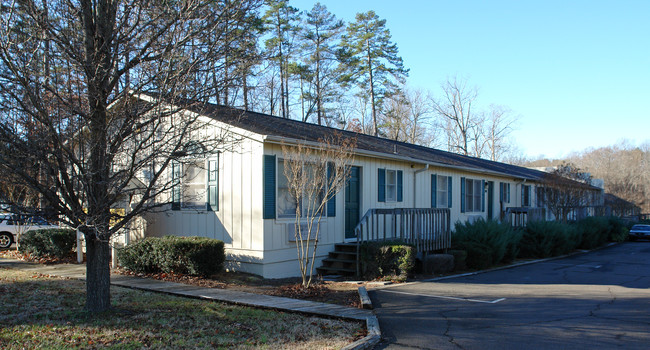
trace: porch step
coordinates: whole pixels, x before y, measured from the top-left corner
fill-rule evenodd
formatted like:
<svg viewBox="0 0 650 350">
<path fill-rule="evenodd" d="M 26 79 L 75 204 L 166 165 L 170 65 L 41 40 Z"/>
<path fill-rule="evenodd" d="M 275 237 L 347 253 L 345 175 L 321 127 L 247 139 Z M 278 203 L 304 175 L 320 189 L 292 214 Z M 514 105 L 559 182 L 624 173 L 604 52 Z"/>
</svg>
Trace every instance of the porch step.
<svg viewBox="0 0 650 350">
<path fill-rule="evenodd" d="M 337 274 L 344 275 L 348 275 L 353 274 L 356 272 L 356 268 L 349 268 L 333 267 L 329 267 L 323 266 L 316 269 L 320 272 L 325 272 L 327 273 L 322 273 L 320 274 L 326 275 Z"/>
<path fill-rule="evenodd" d="M 357 249 L 356 243 L 340 243 L 335 245 L 335 250 L 329 253 L 328 257 L 323 260 L 323 265 L 317 269 L 317 272 L 322 275 L 344 275 L 348 276 L 356 274 L 356 266 L 358 257 L 356 249 Z"/>
</svg>

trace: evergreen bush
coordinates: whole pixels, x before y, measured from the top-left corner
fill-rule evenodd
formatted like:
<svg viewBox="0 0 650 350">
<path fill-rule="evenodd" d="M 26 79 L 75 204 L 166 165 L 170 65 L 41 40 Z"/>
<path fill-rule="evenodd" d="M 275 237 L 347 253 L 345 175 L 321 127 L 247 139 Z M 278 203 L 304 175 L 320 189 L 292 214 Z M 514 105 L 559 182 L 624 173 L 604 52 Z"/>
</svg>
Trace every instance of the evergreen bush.
<svg viewBox="0 0 650 350">
<path fill-rule="evenodd" d="M 50 257 L 63 258 L 71 255 L 76 244 L 76 231 L 72 229 L 40 229 L 28 231 L 21 235 L 19 247 L 19 251 L 23 253 L 27 253 L 37 257 Z"/>
<path fill-rule="evenodd" d="M 573 225 L 563 223 L 556 221 L 538 221 L 534 222 L 529 222 L 524 230 L 523 229 L 521 240 L 519 244 L 520 257 L 525 258 L 543 258 L 566 254 L 574 250 L 581 242 L 581 231 Z"/>
<path fill-rule="evenodd" d="M 592 249 L 601 246 L 607 242 L 610 232 L 610 228 L 609 219 L 602 217 L 588 217 L 582 220 L 581 220 L 576 223 L 578 230 L 580 230 L 582 234 L 582 240 L 579 247 L 583 249 Z"/>
<path fill-rule="evenodd" d="M 404 280 L 412 273 L 415 267 L 415 251 L 413 246 L 405 244 L 399 241 L 387 241 L 383 242 L 364 242 L 360 248 L 361 272 L 363 278 L 371 280 L 376 278 L 393 277 Z"/>
<path fill-rule="evenodd" d="M 225 259 L 224 243 L 219 240 L 201 237 L 188 237 L 167 236 L 160 238 L 150 237 L 119 250 L 118 257 L 121 265 L 128 270 L 136 272 L 155 273 L 155 272 L 176 273 L 192 275 L 209 276 L 222 270 Z"/>
<path fill-rule="evenodd" d="M 510 224 L 497 221 L 479 219 L 473 222 L 457 222 L 452 237 L 452 249 L 459 249 L 466 250 L 465 247 L 474 251 L 480 246 L 470 244 L 475 242 L 487 248 L 486 253 L 490 255 L 490 265 L 505 262 L 510 262 L 516 258 L 518 251 L 518 243 L 521 238 L 521 234 L 512 228 Z M 467 250 L 467 266 L 474 269 L 478 265 L 486 265 L 482 263 L 474 264 L 475 257 L 470 256 L 471 252 Z M 485 255 L 481 253 L 481 256 Z"/>
</svg>

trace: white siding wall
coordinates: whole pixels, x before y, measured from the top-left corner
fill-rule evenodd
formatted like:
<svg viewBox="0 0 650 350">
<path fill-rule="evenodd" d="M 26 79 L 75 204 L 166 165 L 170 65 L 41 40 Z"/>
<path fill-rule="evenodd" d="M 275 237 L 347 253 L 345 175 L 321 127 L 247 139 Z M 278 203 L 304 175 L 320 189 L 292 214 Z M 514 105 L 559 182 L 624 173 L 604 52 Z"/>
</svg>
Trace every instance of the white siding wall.
<svg viewBox="0 0 650 350">
<path fill-rule="evenodd" d="M 249 272 L 268 278 L 299 276 L 296 245 L 289 237 L 294 220 L 290 218 L 263 219 L 263 156 L 267 154 L 282 158 L 281 145 L 266 144 L 250 139 L 244 139 L 235 149 L 222 152 L 219 157 L 219 210 L 214 212 L 191 210 L 168 211 L 147 215 L 147 236 L 177 235 L 190 236 L 203 236 L 223 240 L 227 251 L 227 268 Z M 505 206 L 512 207 L 521 206 L 521 183 L 509 178 L 474 173 L 432 166 L 424 171 L 424 164 L 368 157 L 357 157 L 353 165 L 361 168 L 360 217 L 373 208 L 431 208 L 431 174 L 452 177 L 452 197 L 451 222 L 468 220 L 472 215 L 487 218 L 487 193 L 485 212 L 461 213 L 460 185 L 461 177 L 494 182 L 494 219 L 499 217 L 499 182 L 511 183 L 511 202 Z M 334 249 L 334 244 L 344 242 L 344 191 L 336 195 L 336 217 L 322 217 L 320 237 L 315 267 Z M 378 202 L 378 172 L 380 168 L 391 170 L 401 170 L 403 174 L 403 200 L 399 202 Z M 531 201 L 535 204 L 533 187 Z"/>
<path fill-rule="evenodd" d="M 431 175 L 452 176 L 452 206 L 450 210 L 452 227 L 455 222 L 467 220 L 471 217 L 482 217 L 487 219 L 488 212 L 487 193 L 485 195 L 486 206 L 484 212 L 461 213 L 461 177 L 494 182 L 493 217 L 499 219 L 499 182 L 507 182 L 511 184 L 511 202 L 505 206 L 513 207 L 521 205 L 521 184 L 511 179 L 490 175 L 473 173 L 441 167 L 431 167 L 416 174 L 416 171 L 424 169 L 423 164 L 367 157 L 357 157 L 353 164 L 361 168 L 360 217 L 373 208 L 431 208 Z M 263 276 L 273 278 L 299 276 L 296 246 L 289 238 L 290 228 L 294 223 L 293 218 L 264 219 L 265 242 Z M 322 217 L 321 234 L 317 254 L 316 267 L 320 266 L 320 260 L 324 259 L 334 248 L 335 243 L 344 242 L 344 195 L 343 191 L 336 196 L 336 217 Z M 390 170 L 401 170 L 403 174 L 403 200 L 399 202 L 378 202 L 378 172 L 379 168 Z M 266 144 L 264 154 L 275 155 L 277 160 L 282 158 L 281 146 Z"/>
<path fill-rule="evenodd" d="M 168 210 L 164 212 L 150 214 L 146 216 L 148 224 L 146 236 L 176 235 L 183 236 L 199 236 L 213 238 L 224 241 L 227 255 L 227 267 L 262 274 L 262 267 L 264 244 L 264 233 L 262 215 L 262 162 L 263 150 L 262 143 L 251 139 L 243 139 L 228 150 L 219 153 L 219 211 L 193 210 Z"/>
</svg>

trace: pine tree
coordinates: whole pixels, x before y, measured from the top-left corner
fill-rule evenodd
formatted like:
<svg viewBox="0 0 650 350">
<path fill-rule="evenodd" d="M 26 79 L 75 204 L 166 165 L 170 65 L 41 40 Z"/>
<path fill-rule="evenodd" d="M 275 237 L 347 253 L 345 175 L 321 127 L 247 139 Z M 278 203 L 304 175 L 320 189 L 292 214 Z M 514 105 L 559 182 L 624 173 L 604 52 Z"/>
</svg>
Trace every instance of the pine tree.
<svg viewBox="0 0 650 350">
<path fill-rule="evenodd" d="M 287 0 L 270 0 L 268 9 L 263 18 L 266 22 L 268 31 L 270 38 L 265 41 L 267 56 L 277 66 L 280 77 L 280 97 L 281 103 L 280 110 L 282 118 L 289 118 L 289 81 L 290 73 L 289 71 L 294 49 L 293 40 L 298 29 L 297 23 L 299 19 L 299 10 L 289 5 Z"/>
<path fill-rule="evenodd" d="M 408 75 L 408 70 L 404 68 L 402 59 L 398 54 L 397 44 L 391 42 L 391 33 L 386 27 L 386 20 L 379 19 L 373 10 L 366 13 L 360 13 L 356 15 L 356 21 L 348 25 L 346 33 L 343 38 L 342 49 L 339 56 L 346 61 L 346 72 L 341 79 L 345 84 L 352 84 L 357 86 L 370 103 L 372 111 L 373 135 L 378 136 L 378 116 L 380 107 L 385 96 L 389 95 L 396 87 L 396 82 L 402 82 Z"/>
<path fill-rule="evenodd" d="M 310 107 L 304 118 L 308 117 L 310 112 L 315 110 L 318 124 L 321 125 L 327 116 L 325 105 L 337 94 L 337 75 L 336 70 L 340 67 L 336 51 L 339 47 L 341 35 L 344 29 L 344 23 L 338 19 L 323 5 L 316 3 L 311 11 L 307 11 L 302 30 L 302 37 L 303 41 L 302 50 L 306 54 L 305 63 L 307 70 L 311 73 L 310 78 L 311 92 L 305 96 L 310 103 Z"/>
</svg>

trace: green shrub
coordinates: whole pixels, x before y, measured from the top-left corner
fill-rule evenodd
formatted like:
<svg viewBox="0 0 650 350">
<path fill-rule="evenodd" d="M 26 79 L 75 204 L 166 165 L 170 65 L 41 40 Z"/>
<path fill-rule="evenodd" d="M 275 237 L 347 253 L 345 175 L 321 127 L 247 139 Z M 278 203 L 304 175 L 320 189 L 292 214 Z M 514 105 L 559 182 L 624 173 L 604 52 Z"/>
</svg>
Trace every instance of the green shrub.
<svg viewBox="0 0 650 350">
<path fill-rule="evenodd" d="M 222 241 L 214 239 L 199 237 L 187 237 L 168 236 L 160 238 L 148 238 L 119 250 L 118 257 L 121 265 L 128 270 L 147 273 L 154 272 L 176 273 L 192 275 L 210 276 L 222 270 L 225 259 L 224 245 Z"/>
<path fill-rule="evenodd" d="M 579 221 L 576 225 L 582 234 L 582 240 L 579 247 L 583 249 L 592 249 L 601 246 L 607 242 L 610 231 L 610 225 L 608 219 L 603 217 L 589 217 Z"/>
<path fill-rule="evenodd" d="M 557 221 L 538 221 L 536 222 L 529 222 L 523 231 L 521 240 L 519 244 L 520 257 L 525 258 L 543 258 L 566 254 L 577 248 L 581 241 L 581 233 L 574 225 L 562 223 Z"/>
<path fill-rule="evenodd" d="M 465 270 L 467 267 L 467 251 L 465 250 L 453 250 L 453 249 L 448 251 L 448 253 L 452 255 L 454 258 L 454 271 L 458 271 Z"/>
<path fill-rule="evenodd" d="M 362 277 L 366 279 L 373 279 L 381 277 L 396 277 L 403 280 L 412 273 L 415 267 L 415 251 L 413 246 L 396 241 L 387 241 L 385 242 L 366 242 L 360 247 L 361 270 Z"/>
<path fill-rule="evenodd" d="M 28 231 L 21 235 L 19 249 L 21 252 L 30 254 L 39 257 L 44 257 L 48 256 L 52 257 L 63 258 L 68 256 L 73 253 L 73 250 L 76 245 L 76 234 L 75 230 L 69 229 L 39 229 Z"/>
<path fill-rule="evenodd" d="M 629 230 L 627 229 L 624 221 L 618 217 L 611 216 L 607 218 L 609 227 L 607 240 L 613 242 L 621 242 L 626 240 L 628 236 Z"/>
<path fill-rule="evenodd" d="M 154 246 L 159 239 L 159 238 L 148 237 L 135 243 L 133 243 L 123 248 L 117 250 L 117 257 L 121 266 L 130 271 L 140 273 L 148 273 L 159 272 L 159 268 L 157 262 L 154 252 Z"/>
<path fill-rule="evenodd" d="M 466 257 L 465 261 L 467 268 L 471 269 L 482 270 L 491 267 L 494 263 L 493 259 L 493 255 L 491 251 L 491 247 L 485 244 L 479 242 L 467 241 L 459 242 L 454 246 L 454 250 L 461 250 L 466 252 Z"/>
<path fill-rule="evenodd" d="M 511 262 L 517 256 L 518 250 L 518 243 L 521 237 L 520 233 L 512 228 L 510 224 L 497 221 L 488 221 L 481 219 L 471 222 L 457 222 L 452 237 L 452 249 L 457 249 L 466 250 L 468 255 L 467 260 L 468 267 L 477 266 L 469 262 L 475 260 L 470 251 L 465 249 L 469 243 L 478 243 L 486 247 L 486 252 L 490 257 L 490 265 L 503 262 Z M 472 245 L 471 252 L 478 248 L 478 246 Z M 477 265 L 485 265 L 481 263 Z"/>
</svg>

